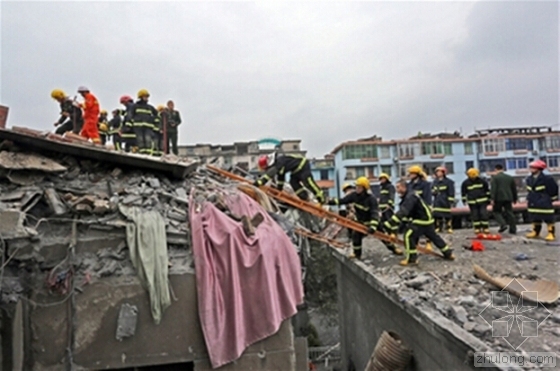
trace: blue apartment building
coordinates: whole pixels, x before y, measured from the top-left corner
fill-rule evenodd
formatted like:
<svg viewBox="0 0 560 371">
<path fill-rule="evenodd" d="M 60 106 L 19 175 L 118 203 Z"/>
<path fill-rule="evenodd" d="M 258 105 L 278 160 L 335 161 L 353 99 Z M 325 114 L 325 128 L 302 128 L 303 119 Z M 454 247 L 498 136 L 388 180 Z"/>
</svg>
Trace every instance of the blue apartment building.
<svg viewBox="0 0 560 371">
<path fill-rule="evenodd" d="M 333 198 L 338 196 L 337 193 L 336 182 L 334 156 L 328 154 L 325 158 L 317 159 L 310 159 L 311 171 L 314 179 L 318 185 L 323 191 L 326 197 L 331 197 Z"/>
<path fill-rule="evenodd" d="M 372 191 L 377 195 L 379 184 L 377 176 L 381 173 L 387 173 L 393 182 L 407 175 L 407 169 L 413 165 L 420 165 L 431 178 L 436 167 L 443 165 L 448 169 L 448 177 L 455 182 L 457 204 L 461 206 L 460 197 L 460 185 L 466 177 L 465 172 L 470 167 L 478 168 L 482 176 L 490 177 L 496 164 L 502 164 L 507 173 L 515 178 L 522 200 L 525 193 L 524 180 L 529 174 L 528 165 L 532 160 L 540 158 L 548 164 L 548 172 L 560 181 L 560 131 L 555 131 L 549 127 L 531 127 L 529 128 L 503 128 L 480 130 L 466 137 L 458 133 L 420 134 L 412 138 L 385 141 L 376 136 L 369 138 L 346 142 L 339 145 L 331 152 L 334 157 L 335 193 L 340 196 L 342 184 L 362 176 L 368 177 L 372 183 Z"/>
</svg>

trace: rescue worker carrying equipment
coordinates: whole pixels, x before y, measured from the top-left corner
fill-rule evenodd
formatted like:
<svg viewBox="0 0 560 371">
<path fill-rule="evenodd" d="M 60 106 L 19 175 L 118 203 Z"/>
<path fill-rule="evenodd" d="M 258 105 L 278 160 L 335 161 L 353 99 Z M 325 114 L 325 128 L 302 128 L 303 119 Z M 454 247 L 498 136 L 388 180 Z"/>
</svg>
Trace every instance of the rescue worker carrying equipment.
<svg viewBox="0 0 560 371">
<path fill-rule="evenodd" d="M 139 153 L 151 155 L 154 148 L 154 126 L 159 125 L 159 116 L 157 111 L 153 106 L 148 103 L 149 93 L 145 88 L 138 91 L 138 100 L 132 107 L 128 114 L 136 135 L 136 140 Z"/>
<path fill-rule="evenodd" d="M 83 121 L 82 110 L 79 104 L 66 95 L 61 89 L 53 89 L 50 96 L 60 104 L 61 115 L 58 121 L 53 124 L 56 128 L 55 134 L 62 135 L 67 132 L 71 131 L 76 134 L 79 134 L 83 125 Z"/>
<path fill-rule="evenodd" d="M 471 168 L 467 170 L 468 178 L 463 181 L 461 188 L 462 201 L 469 206 L 473 228 L 475 233 L 489 233 L 489 217 L 487 209 L 490 201 L 490 194 L 488 182 L 484 179 L 480 177 L 478 169 Z"/>
<path fill-rule="evenodd" d="M 453 232 L 452 225 L 451 208 L 453 207 L 455 200 L 455 185 L 453 181 L 446 176 L 447 172 L 446 168 L 442 166 L 436 168 L 435 174 L 436 178 L 432 184 L 433 206 L 433 214 L 435 221 L 436 232 L 444 231 L 447 227 L 448 234 Z"/>
<path fill-rule="evenodd" d="M 346 206 L 345 204 L 345 209 L 339 208 L 338 212 L 340 216 L 342 216 L 351 220 L 355 220 L 355 212 L 354 208 L 351 204 L 347 204 Z M 348 182 L 343 184 L 342 188 L 342 192 L 343 192 L 345 196 L 355 191 L 356 187 L 351 183 Z M 352 229 L 348 228 L 347 230 L 348 238 L 352 238 Z"/>
<path fill-rule="evenodd" d="M 408 188 L 406 181 L 401 180 L 396 183 L 396 191 L 400 195 L 401 199 L 398 212 L 393 215 L 390 220 L 384 223 L 385 228 L 388 230 L 396 231 L 399 225 L 407 217 L 409 221 L 405 225 L 404 239 L 406 252 L 406 258 L 399 263 L 404 266 L 417 264 L 418 257 L 416 247 L 420 237 L 424 236 L 435 244 L 442 252 L 446 260 L 454 260 L 455 258 L 450 248 L 440 236 L 435 232 L 434 219 L 427 203 L 416 193 Z"/>
<path fill-rule="evenodd" d="M 309 189 L 315 196 L 322 205 L 325 201 L 323 193 L 312 177 L 310 165 L 306 158 L 298 155 L 279 155 L 273 152 L 272 154 L 261 156 L 258 161 L 258 165 L 261 170 L 266 170 L 266 173 L 253 183 L 258 187 L 264 185 L 275 177 L 278 190 L 282 191 L 285 181 L 286 174 L 290 172 L 290 184 L 296 194 L 300 199 L 305 200 L 309 199 L 307 192 L 305 188 Z"/>
<path fill-rule="evenodd" d="M 100 137 L 101 143 L 101 144 L 105 145 L 107 141 L 109 133 L 109 128 L 107 115 L 107 111 L 105 110 L 101 110 L 100 113 L 98 121 L 98 129 Z"/>
<path fill-rule="evenodd" d="M 381 215 L 380 222 L 378 226 L 378 231 L 384 233 L 390 234 L 393 232 L 391 230 L 387 230 L 384 225 L 385 222 L 391 219 L 394 214 L 394 208 L 395 188 L 391 182 L 389 176 L 385 173 L 381 173 L 378 177 L 380 183 L 380 187 L 379 206 Z M 382 241 L 385 246 L 390 250 L 397 255 L 402 255 L 402 251 L 395 246 L 391 243 L 386 241 Z"/>
<path fill-rule="evenodd" d="M 122 128 L 120 131 L 121 147 L 127 152 L 137 152 L 138 148 L 136 142 L 136 136 L 131 119 L 132 111 L 134 104 L 133 97 L 126 95 L 121 96 L 119 102 L 126 108 L 123 110 L 119 110 L 119 114 L 123 117 L 122 122 Z"/>
<path fill-rule="evenodd" d="M 90 92 L 89 88 L 81 85 L 78 89 L 78 93 L 80 93 L 84 99 L 83 107 L 84 113 L 84 124 L 82 129 L 80 135 L 84 137 L 92 140 L 92 142 L 97 144 L 101 142 L 98 129 L 98 121 L 100 110 L 98 101 L 96 97 Z"/>
<path fill-rule="evenodd" d="M 351 204 L 354 206 L 357 221 L 367 226 L 369 233 L 374 233 L 377 229 L 379 221 L 378 206 L 376 199 L 369 191 L 370 186 L 368 178 L 360 177 L 356 181 L 356 190 L 350 193 L 341 199 L 331 199 L 328 201 L 328 205 L 346 205 Z M 353 231 L 352 236 L 352 240 L 353 254 L 349 257 L 352 258 L 361 259 L 362 253 L 362 240 L 366 235 L 359 232 Z"/>
<path fill-rule="evenodd" d="M 543 222 L 547 223 L 548 232 L 545 241 L 555 241 L 555 236 L 554 211 L 553 202 L 558 200 L 558 185 L 552 176 L 543 174 L 543 171 L 546 167 L 546 163 L 541 160 L 537 160 L 530 163 L 529 167 L 531 174 L 525 181 L 528 192 L 527 199 L 529 216 L 532 222 L 532 231 L 525 236 L 529 238 L 538 238 L 541 231 Z"/>
</svg>

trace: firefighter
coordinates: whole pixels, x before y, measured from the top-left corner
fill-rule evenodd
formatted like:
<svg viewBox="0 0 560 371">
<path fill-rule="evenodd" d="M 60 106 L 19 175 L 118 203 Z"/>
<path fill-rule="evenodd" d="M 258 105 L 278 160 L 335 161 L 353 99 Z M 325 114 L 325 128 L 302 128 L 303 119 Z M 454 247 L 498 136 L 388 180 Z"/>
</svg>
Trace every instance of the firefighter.
<svg viewBox="0 0 560 371">
<path fill-rule="evenodd" d="M 148 155 L 152 154 L 154 147 L 154 127 L 158 122 L 158 111 L 151 105 L 148 102 L 150 95 L 146 89 L 140 89 L 137 94 L 138 99 L 132 107 L 130 112 L 128 112 L 130 121 L 131 121 L 136 135 L 136 141 L 139 153 Z"/>
<path fill-rule="evenodd" d="M 277 178 L 277 188 L 282 191 L 285 181 L 286 173 L 290 173 L 290 184 L 297 196 L 302 200 L 307 201 L 309 197 L 307 193 L 306 188 L 313 192 L 319 203 L 323 204 L 325 201 L 323 192 L 315 182 L 312 176 L 309 162 L 306 158 L 298 155 L 280 155 L 276 153 L 261 156 L 258 161 L 258 167 L 262 170 L 267 172 L 253 184 L 258 187 L 264 185 L 276 176 Z"/>
<path fill-rule="evenodd" d="M 435 226 L 436 232 L 444 231 L 446 228 L 448 233 L 453 233 L 452 225 L 451 210 L 455 201 L 455 185 L 453 181 L 447 177 L 447 171 L 444 166 L 436 167 L 435 174 L 436 178 L 432 184 L 433 206 L 433 214 L 435 221 Z"/>
<path fill-rule="evenodd" d="M 419 195 L 409 188 L 405 180 L 399 180 L 396 185 L 396 191 L 400 195 L 401 201 L 399 205 L 399 210 L 383 225 L 387 230 L 396 231 L 399 225 L 406 217 L 408 221 L 406 223 L 404 237 L 406 252 L 406 258 L 399 263 L 403 266 L 416 265 L 418 260 L 416 247 L 420 238 L 424 236 L 435 244 L 443 254 L 445 259 L 450 260 L 455 260 L 452 250 L 439 235 L 435 232 L 434 220 L 428 204 Z"/>
<path fill-rule="evenodd" d="M 109 134 L 109 129 L 108 120 L 107 116 L 108 114 L 106 110 L 101 110 L 99 115 L 98 124 L 98 129 L 101 142 L 102 145 L 105 145 L 107 141 Z"/>
<path fill-rule="evenodd" d="M 84 102 L 82 107 L 84 111 L 83 118 L 84 116 L 84 124 L 80 133 L 80 135 L 88 139 L 91 139 L 93 143 L 99 144 L 101 142 L 98 129 L 98 121 L 100 110 L 98 101 L 96 97 L 90 92 L 89 88 L 81 85 L 78 89 L 78 93 L 84 98 Z"/>
<path fill-rule="evenodd" d="M 57 128 L 55 133 L 61 135 L 71 131 L 76 134 L 79 134 L 83 125 L 83 121 L 82 110 L 79 104 L 66 95 L 61 89 L 53 89 L 50 96 L 60 104 L 61 111 L 61 115 L 58 121 L 53 124 Z"/>
<path fill-rule="evenodd" d="M 387 234 L 391 234 L 393 230 L 387 230 L 384 225 L 386 221 L 390 220 L 394 213 L 394 208 L 395 188 L 391 182 L 389 175 L 385 173 L 381 173 L 378 177 L 380 184 L 379 209 L 380 209 L 380 222 L 378 226 L 378 231 Z M 393 244 L 386 241 L 382 241 L 385 246 L 396 255 L 402 255 L 402 251 Z"/>
<path fill-rule="evenodd" d="M 163 118 L 165 107 L 164 105 L 158 105 L 157 108 L 158 115 L 155 123 L 154 124 L 154 133 L 153 131 L 154 139 L 154 145 L 153 156 L 163 156 L 163 122 L 164 122 Z"/>
<path fill-rule="evenodd" d="M 330 199 L 328 202 L 329 205 L 347 205 L 351 204 L 354 206 L 357 221 L 367 226 L 370 233 L 374 233 L 377 229 L 379 221 L 378 205 L 374 195 L 371 194 L 369 180 L 365 177 L 359 177 L 356 181 L 356 190 L 348 194 L 341 199 Z M 359 232 L 353 231 L 352 236 L 352 240 L 353 254 L 349 257 L 360 260 L 362 255 L 362 240 L 366 235 Z"/>
<path fill-rule="evenodd" d="M 471 168 L 467 170 L 468 178 L 462 183 L 461 190 L 463 204 L 468 204 L 470 211 L 471 219 L 475 233 L 489 233 L 489 217 L 487 209 L 490 199 L 490 194 L 488 182 L 479 176 L 479 170 L 475 168 Z"/>
<path fill-rule="evenodd" d="M 134 105 L 133 97 L 126 95 L 120 96 L 119 102 L 125 107 L 123 110 L 119 110 L 119 113 L 122 118 L 121 128 L 119 136 L 120 136 L 121 149 L 123 149 L 127 152 L 137 152 L 138 148 L 136 142 L 136 133 L 135 135 L 133 124 L 131 120 L 132 109 Z"/>
<path fill-rule="evenodd" d="M 115 150 L 122 150 L 121 138 L 120 133 L 122 129 L 122 120 L 119 109 L 116 109 L 111 112 L 112 113 L 112 117 L 108 124 L 109 128 L 108 134 L 111 136 Z"/>
<path fill-rule="evenodd" d="M 346 204 L 344 209 L 339 209 L 339 215 L 340 215 L 351 220 L 355 220 L 355 212 L 354 207 L 350 204 Z M 345 183 L 342 187 L 342 192 L 344 193 L 344 197 L 351 193 L 355 191 L 356 187 L 351 183 Z M 352 238 L 352 230 L 348 228 L 348 230 L 347 228 L 348 238 Z"/>
<path fill-rule="evenodd" d="M 408 170 L 409 184 L 410 188 L 422 198 L 426 204 L 431 205 L 432 203 L 432 197 L 430 184 L 427 180 L 426 174 L 419 165 L 412 165 Z"/>
<path fill-rule="evenodd" d="M 531 175 L 526 180 L 526 184 L 528 192 L 527 198 L 528 206 L 528 212 L 532 222 L 532 231 L 525 236 L 529 238 L 538 238 L 542 227 L 542 223 L 545 222 L 548 228 L 548 233 L 545 240 L 554 242 L 555 238 L 554 211 L 553 202 L 558 200 L 558 185 L 555 181 L 552 176 L 546 175 L 542 172 L 546 167 L 546 163 L 541 160 L 535 160 L 529 164 Z"/>
</svg>

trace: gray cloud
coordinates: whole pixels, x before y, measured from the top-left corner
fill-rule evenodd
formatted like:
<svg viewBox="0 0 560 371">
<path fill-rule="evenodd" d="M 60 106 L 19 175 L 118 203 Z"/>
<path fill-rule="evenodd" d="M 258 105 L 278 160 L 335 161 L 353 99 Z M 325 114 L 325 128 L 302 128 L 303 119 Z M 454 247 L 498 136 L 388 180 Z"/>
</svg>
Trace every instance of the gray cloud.
<svg viewBox="0 0 560 371">
<path fill-rule="evenodd" d="M 142 87 L 150 89 L 154 105 L 173 98 L 185 118 L 181 141 L 185 143 L 238 141 L 270 136 L 302 139 L 312 155 L 322 155 L 342 141 L 378 134 L 386 138 L 399 138 L 412 135 L 418 131 L 465 130 L 492 125 L 556 125 L 558 121 L 558 4 L 554 2 L 459 2 L 275 3 L 201 2 L 1 2 L 2 103 L 11 106 L 10 124 L 47 129 L 57 117 L 58 108 L 48 95 L 52 88 L 61 87 L 73 95 L 78 85 L 88 84 L 106 109 L 117 107 L 120 94 L 133 94 Z"/>
</svg>

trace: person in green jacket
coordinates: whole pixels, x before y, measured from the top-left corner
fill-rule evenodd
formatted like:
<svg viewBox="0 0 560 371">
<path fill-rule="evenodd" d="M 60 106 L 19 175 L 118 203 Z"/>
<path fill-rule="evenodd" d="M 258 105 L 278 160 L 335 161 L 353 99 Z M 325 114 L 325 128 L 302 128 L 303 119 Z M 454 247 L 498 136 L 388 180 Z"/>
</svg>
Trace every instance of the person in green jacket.
<svg viewBox="0 0 560 371">
<path fill-rule="evenodd" d="M 494 217 L 500 226 L 498 232 L 500 233 L 505 231 L 509 227 L 509 234 L 516 234 L 516 220 L 513 211 L 512 205 L 518 201 L 517 188 L 514 179 L 509 175 L 505 173 L 502 165 L 498 163 L 495 167 L 496 175 L 493 176 L 491 180 L 491 199 L 493 203 L 493 213 Z"/>
<path fill-rule="evenodd" d="M 174 109 L 174 103 L 171 99 L 167 103 L 167 108 L 162 112 L 166 117 L 166 125 L 167 145 L 167 149 L 166 153 L 169 154 L 171 150 L 176 155 L 178 155 L 178 126 L 182 123 L 179 111 Z"/>
</svg>

